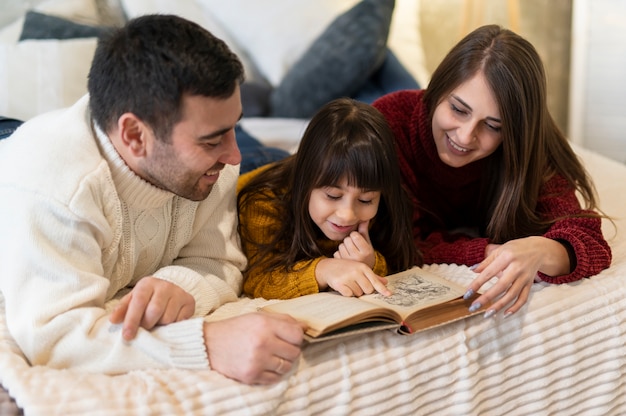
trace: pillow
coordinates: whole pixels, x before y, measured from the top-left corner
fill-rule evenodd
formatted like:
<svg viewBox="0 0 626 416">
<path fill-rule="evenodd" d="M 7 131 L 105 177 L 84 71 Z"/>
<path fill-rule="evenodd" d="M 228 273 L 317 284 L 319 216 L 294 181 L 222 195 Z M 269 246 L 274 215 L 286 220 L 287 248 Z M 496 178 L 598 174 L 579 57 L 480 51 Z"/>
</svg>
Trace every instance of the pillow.
<svg viewBox="0 0 626 416">
<path fill-rule="evenodd" d="M 30 39 L 62 39 L 83 38 L 98 37 L 107 28 L 76 23 L 63 18 L 45 14 L 34 11 L 30 11 L 26 13 L 20 38 L 19 41 Z"/>
<path fill-rule="evenodd" d="M 229 31 L 231 37 L 250 58 L 264 78 L 274 87 L 278 86 L 287 72 L 335 18 L 357 4 L 357 0 L 204 0 L 197 0 L 204 10 L 206 15 L 210 15 L 221 24 L 224 29 Z"/>
<path fill-rule="evenodd" d="M 241 99 L 244 117 L 266 117 L 269 113 L 269 97 L 272 89 L 270 85 L 266 83 L 245 81 L 241 86 Z"/>
<path fill-rule="evenodd" d="M 120 0 L 125 15 L 130 19 L 137 17 L 141 15 L 158 13 L 165 14 L 174 14 L 180 16 L 196 23 L 208 30 L 215 36 L 223 40 L 229 47 L 239 58 L 243 65 L 247 80 L 261 80 L 263 79 L 259 72 L 248 56 L 245 52 L 222 26 L 211 14 L 206 13 L 204 9 L 194 0 Z M 226 8 L 230 1 L 221 1 Z"/>
<path fill-rule="evenodd" d="M 395 2 L 391 0 L 363 0 L 352 8 L 336 18 L 287 73 L 278 87 L 273 90 L 270 96 L 271 117 L 310 118 L 323 105 L 334 98 L 353 95 L 359 88 L 382 63 L 387 52 L 386 42 L 388 35 Z"/>
<path fill-rule="evenodd" d="M 71 105 L 87 92 L 87 75 L 96 46 L 97 38 L 57 40 L 27 40 L 14 44 L 0 44 L 0 114 L 22 120 L 26 120 L 41 113 Z"/>
</svg>

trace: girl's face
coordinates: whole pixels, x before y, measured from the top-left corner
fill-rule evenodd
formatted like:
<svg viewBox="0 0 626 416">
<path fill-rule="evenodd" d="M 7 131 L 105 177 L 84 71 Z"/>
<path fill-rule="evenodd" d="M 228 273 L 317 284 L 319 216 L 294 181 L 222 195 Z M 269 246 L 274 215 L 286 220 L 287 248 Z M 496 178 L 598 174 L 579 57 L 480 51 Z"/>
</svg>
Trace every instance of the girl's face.
<svg viewBox="0 0 626 416">
<path fill-rule="evenodd" d="M 315 188 L 311 193 L 309 204 L 309 213 L 313 221 L 321 230 L 328 239 L 335 241 L 341 241 L 353 231 L 357 230 L 359 224 L 371 220 L 377 213 L 381 195 L 380 191 L 370 191 L 348 186 L 346 178 L 342 178 L 336 186 L 319 188 Z"/>
<path fill-rule="evenodd" d="M 440 159 L 446 164 L 452 167 L 461 167 L 492 154 L 502 142 L 501 131 L 501 119 L 495 98 L 482 73 L 478 72 L 474 77 L 461 84 L 439 103 L 435 109 L 432 122 L 432 129 L 435 143 Z"/>
</svg>

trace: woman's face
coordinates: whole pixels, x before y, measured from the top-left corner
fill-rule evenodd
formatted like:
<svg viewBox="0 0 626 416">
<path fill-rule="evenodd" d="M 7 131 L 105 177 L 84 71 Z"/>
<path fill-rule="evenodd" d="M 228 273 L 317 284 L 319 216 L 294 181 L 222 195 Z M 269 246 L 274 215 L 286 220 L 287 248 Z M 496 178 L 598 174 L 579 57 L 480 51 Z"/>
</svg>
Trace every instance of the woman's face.
<svg viewBox="0 0 626 416">
<path fill-rule="evenodd" d="M 438 154 L 441 160 L 446 164 L 452 167 L 461 167 L 488 156 L 494 152 L 502 142 L 501 131 L 501 120 L 497 104 L 494 96 L 482 73 L 478 72 L 475 76 L 460 85 L 441 101 L 435 109 L 432 122 L 432 130 Z"/>
</svg>

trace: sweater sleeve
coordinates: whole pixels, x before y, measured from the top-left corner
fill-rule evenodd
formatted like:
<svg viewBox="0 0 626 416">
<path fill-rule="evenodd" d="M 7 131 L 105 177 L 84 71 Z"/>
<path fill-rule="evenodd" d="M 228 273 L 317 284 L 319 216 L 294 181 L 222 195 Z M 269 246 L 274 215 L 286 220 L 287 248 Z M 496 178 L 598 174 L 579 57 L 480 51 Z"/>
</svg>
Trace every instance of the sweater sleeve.
<svg viewBox="0 0 626 416">
<path fill-rule="evenodd" d="M 140 328 L 137 338 L 126 343 L 121 336 L 121 325 L 112 325 L 109 321 L 109 306 L 106 302 L 116 289 L 116 277 L 106 278 L 103 271 L 101 242 L 109 242 L 113 235 L 109 231 L 105 220 L 95 212 L 88 222 L 76 216 L 67 206 L 33 193 L 5 188 L 1 196 L 12 201 L 0 217 L 0 229 L 5 237 L 0 245 L 1 289 L 4 296 L 8 328 L 22 351 L 32 365 L 45 365 L 55 368 L 75 368 L 91 372 L 114 374 L 145 368 L 171 368 L 206 369 L 209 365 L 203 338 L 202 318 L 192 319 L 158 327 L 150 331 Z"/>
<path fill-rule="evenodd" d="M 420 237 L 415 239 L 415 244 L 422 251 L 425 264 L 437 264 L 441 263 L 466 265 L 470 266 L 478 263 L 485 259 L 485 248 L 489 242 L 487 238 L 473 238 L 469 236 L 461 234 L 454 234 L 437 231 L 430 234 L 423 241 Z"/>
<path fill-rule="evenodd" d="M 582 210 L 575 193 L 563 176 L 555 175 L 544 186 L 538 204 L 538 209 L 545 218 L 559 218 L 547 231 L 543 236 L 568 245 L 574 251 L 576 263 L 569 274 L 551 277 L 540 273 L 540 279 L 550 283 L 565 283 L 574 281 L 597 274 L 610 266 L 612 257 L 611 249 L 603 236 L 601 229 L 601 219 L 593 212 Z"/>
</svg>

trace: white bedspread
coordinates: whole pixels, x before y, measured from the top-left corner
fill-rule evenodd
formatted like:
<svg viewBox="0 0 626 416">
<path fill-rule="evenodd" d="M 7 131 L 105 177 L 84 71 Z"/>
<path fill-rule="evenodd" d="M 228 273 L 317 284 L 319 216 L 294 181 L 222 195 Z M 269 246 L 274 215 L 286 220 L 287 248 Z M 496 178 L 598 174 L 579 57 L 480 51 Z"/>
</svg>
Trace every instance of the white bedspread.
<svg viewBox="0 0 626 416">
<path fill-rule="evenodd" d="M 577 148 L 595 179 L 604 211 L 615 218 L 616 229 L 605 221 L 605 234 L 613 248 L 613 266 L 596 276 L 576 283 L 556 286 L 536 284 L 527 305 L 514 316 L 485 319 L 480 315 L 411 336 L 401 336 L 387 331 L 309 345 L 292 373 L 278 384 L 267 387 L 242 385 L 211 371 L 139 371 L 115 377 L 29 366 L 6 331 L 4 312 L 0 313 L 0 381 L 27 415 L 208 415 L 212 414 L 263 415 L 435 415 L 624 415 L 626 411 L 626 166 Z M 210 319 L 217 319 L 253 310 L 266 301 L 243 299 L 220 308 Z M 474 275 L 465 266 L 433 265 L 430 269 L 464 285 Z"/>
</svg>

